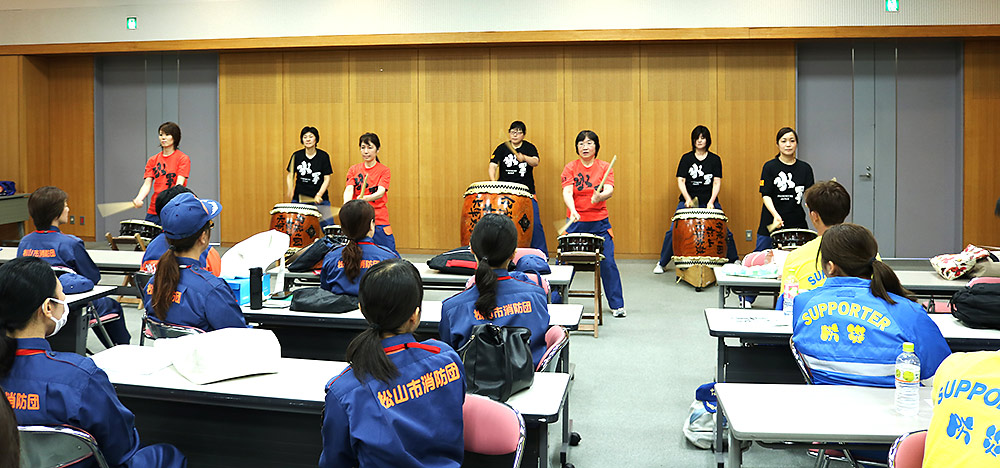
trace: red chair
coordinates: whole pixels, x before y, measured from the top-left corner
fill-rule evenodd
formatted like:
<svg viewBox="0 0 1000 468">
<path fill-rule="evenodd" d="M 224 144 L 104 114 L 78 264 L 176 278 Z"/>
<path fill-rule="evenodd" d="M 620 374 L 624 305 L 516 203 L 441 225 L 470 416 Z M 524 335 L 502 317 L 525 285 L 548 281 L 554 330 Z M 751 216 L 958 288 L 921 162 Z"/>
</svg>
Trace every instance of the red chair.
<svg viewBox="0 0 1000 468">
<path fill-rule="evenodd" d="M 922 464 L 927 431 L 923 430 L 901 435 L 892 445 L 889 452 L 888 464 L 889 468 L 920 468 Z"/>
<path fill-rule="evenodd" d="M 545 334 L 546 350 L 536 369 L 536 372 L 569 372 L 569 370 L 564 368 L 563 361 L 559 358 L 569 343 L 569 331 L 560 325 L 552 325 Z"/>
<path fill-rule="evenodd" d="M 1000 283 L 1000 277 L 977 277 L 970 280 L 967 286 L 972 286 L 976 284 L 983 283 Z"/>
<path fill-rule="evenodd" d="M 481 466 L 495 463 L 499 460 L 512 460 L 512 467 L 519 468 L 525 440 L 525 426 L 523 418 L 517 410 L 503 403 L 494 401 L 486 397 L 467 393 L 463 407 L 465 458 L 463 466 Z"/>
</svg>

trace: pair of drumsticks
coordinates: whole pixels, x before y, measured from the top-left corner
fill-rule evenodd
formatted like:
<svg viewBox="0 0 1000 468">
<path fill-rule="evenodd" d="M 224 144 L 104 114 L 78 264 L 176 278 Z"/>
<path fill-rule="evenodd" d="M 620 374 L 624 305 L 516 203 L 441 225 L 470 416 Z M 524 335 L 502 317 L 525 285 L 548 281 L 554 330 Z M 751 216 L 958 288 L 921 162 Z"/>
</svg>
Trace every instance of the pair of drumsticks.
<svg viewBox="0 0 1000 468">
<path fill-rule="evenodd" d="M 617 155 L 614 155 L 601 180 L 599 184 L 595 188 L 595 192 L 599 193 L 603 191 L 603 187 L 617 159 Z M 568 219 L 565 224 L 557 229 L 557 235 L 565 235 L 569 227 L 577 221 Z"/>
</svg>

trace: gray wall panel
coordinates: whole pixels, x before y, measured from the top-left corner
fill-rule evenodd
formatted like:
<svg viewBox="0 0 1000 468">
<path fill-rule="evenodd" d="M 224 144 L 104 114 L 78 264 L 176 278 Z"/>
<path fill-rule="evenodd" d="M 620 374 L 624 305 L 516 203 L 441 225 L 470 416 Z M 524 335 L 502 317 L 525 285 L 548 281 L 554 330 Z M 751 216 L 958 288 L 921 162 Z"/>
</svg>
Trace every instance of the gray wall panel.
<svg viewBox="0 0 1000 468">
<path fill-rule="evenodd" d="M 178 121 L 184 131 L 182 141 L 183 151 L 191 157 L 191 178 L 187 186 L 201 197 L 218 200 L 220 192 L 219 186 L 218 93 L 218 56 L 214 54 L 186 54 L 179 57 L 178 92 L 175 103 Z M 218 217 L 215 222 L 216 226 L 212 234 L 213 241 L 218 242 L 223 225 Z"/>
</svg>

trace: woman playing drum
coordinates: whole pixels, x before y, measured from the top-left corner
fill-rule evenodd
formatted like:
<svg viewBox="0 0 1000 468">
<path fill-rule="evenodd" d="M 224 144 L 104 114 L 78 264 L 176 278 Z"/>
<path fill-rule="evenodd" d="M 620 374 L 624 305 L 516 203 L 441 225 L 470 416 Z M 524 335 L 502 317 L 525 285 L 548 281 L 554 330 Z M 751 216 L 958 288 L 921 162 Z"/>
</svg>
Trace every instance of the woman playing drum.
<svg viewBox="0 0 1000 468">
<path fill-rule="evenodd" d="M 327 190 L 329 185 L 332 168 L 329 153 L 317 148 L 319 140 L 319 132 L 315 127 L 305 126 L 300 133 L 300 140 L 304 148 L 294 152 L 290 158 L 286 170 L 286 197 L 293 202 L 313 202 L 329 205 L 329 194 Z"/>
<path fill-rule="evenodd" d="M 676 175 L 681 195 L 677 209 L 713 206 L 715 209 L 722 210 L 718 197 L 722 180 L 722 161 L 718 155 L 709 151 L 711 144 L 711 135 L 709 129 L 699 124 L 693 130 L 691 134 L 692 151 L 681 156 Z M 673 255 L 673 229 L 668 228 L 661 250 L 660 260 L 653 270 L 653 274 L 661 274 Z M 727 229 L 727 256 L 730 262 L 738 260 L 738 256 L 732 232 Z"/>
<path fill-rule="evenodd" d="M 153 194 L 144 220 L 160 225 L 162 224 L 156 211 L 154 205 L 157 195 L 164 190 L 176 185 L 185 185 L 190 174 L 190 160 L 188 156 L 178 149 L 181 139 L 181 132 L 179 126 L 173 122 L 166 122 L 161 124 L 158 130 L 161 151 L 149 159 L 145 167 L 143 183 L 132 203 L 137 208 L 142 206 L 146 197 L 152 188 Z"/>
<path fill-rule="evenodd" d="M 772 248 L 771 231 L 780 228 L 808 229 L 805 211 L 802 206 L 803 192 L 815 182 L 811 165 L 797 159 L 797 134 L 792 128 L 784 127 L 778 131 L 776 139 L 779 153 L 763 165 L 760 182 L 760 189 L 763 205 L 757 235 L 755 251 L 761 251 Z"/>
<path fill-rule="evenodd" d="M 598 135 L 591 130 L 583 130 L 576 136 L 576 150 L 580 158 L 567 164 L 561 173 L 561 184 L 563 188 L 563 198 L 571 224 L 567 230 L 568 233 L 589 233 L 604 237 L 603 252 L 605 258 L 600 265 L 601 278 L 608 303 L 615 317 L 625 317 L 626 313 L 619 270 L 615 262 L 612 228 L 609 220 L 606 202 L 612 196 L 614 189 L 614 171 L 609 169 L 609 163 L 597 159 L 600 146 Z M 606 171 L 608 175 L 603 187 L 598 187 Z"/>
<path fill-rule="evenodd" d="M 372 204 L 375 210 L 375 232 L 373 236 L 375 243 L 396 252 L 395 241 L 388 218 L 387 201 L 387 192 L 389 188 L 391 174 L 390 169 L 379 161 L 378 154 L 380 147 L 380 141 L 377 135 L 373 133 L 364 133 L 359 140 L 359 146 L 363 162 L 351 166 L 347 174 L 345 190 L 343 194 L 344 204 L 353 199 L 363 200 Z"/>
</svg>

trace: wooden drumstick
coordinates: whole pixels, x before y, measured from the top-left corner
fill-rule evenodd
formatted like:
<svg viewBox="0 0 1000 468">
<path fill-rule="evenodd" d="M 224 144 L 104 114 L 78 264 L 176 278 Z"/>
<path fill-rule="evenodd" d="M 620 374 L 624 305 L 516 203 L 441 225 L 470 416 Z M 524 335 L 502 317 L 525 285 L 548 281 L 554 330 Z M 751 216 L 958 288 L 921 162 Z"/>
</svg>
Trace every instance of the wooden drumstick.
<svg viewBox="0 0 1000 468">
<path fill-rule="evenodd" d="M 368 184 L 367 182 L 368 178 L 368 174 L 365 174 L 362 185 L 361 193 L 358 198 L 359 199 L 364 196 L 365 196 L 368 188 Z"/>
<path fill-rule="evenodd" d="M 518 153 L 516 149 L 515 149 L 512 144 L 509 140 L 504 143 L 509 150 L 516 156 L 517 152 Z"/>
<path fill-rule="evenodd" d="M 599 193 L 603 191 L 603 186 L 613 167 L 617 159 L 617 155 L 614 155 L 600 182 L 596 188 L 596 191 Z"/>
<path fill-rule="evenodd" d="M 97 204 L 97 207 L 102 217 L 106 217 L 126 211 L 135 207 L 132 201 L 128 201 L 126 202 L 114 202 Z"/>
<path fill-rule="evenodd" d="M 566 234 L 568 229 L 575 221 L 573 221 L 569 219 L 567 219 L 566 223 L 561 226 L 562 227 L 557 228 L 557 234 L 561 236 Z"/>
</svg>

